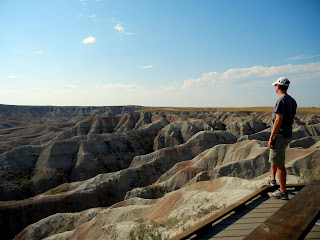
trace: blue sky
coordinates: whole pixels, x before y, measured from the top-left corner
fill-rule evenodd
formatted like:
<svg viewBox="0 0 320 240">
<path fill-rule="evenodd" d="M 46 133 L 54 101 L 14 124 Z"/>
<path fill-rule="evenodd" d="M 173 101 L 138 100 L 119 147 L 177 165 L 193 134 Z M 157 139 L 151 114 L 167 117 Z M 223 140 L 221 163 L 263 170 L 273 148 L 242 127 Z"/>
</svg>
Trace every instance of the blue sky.
<svg viewBox="0 0 320 240">
<path fill-rule="evenodd" d="M 320 107 L 320 1 L 270 0 L 266 1 L 246 0 L 158 0 L 28 0 L 0 0 L 0 104 L 81 106 L 139 105 L 148 106 L 207 107 L 233 107 L 272 106 L 277 98 L 271 83 L 281 76 L 289 77 L 291 84 L 288 93 L 293 96 L 301 107 Z"/>
</svg>

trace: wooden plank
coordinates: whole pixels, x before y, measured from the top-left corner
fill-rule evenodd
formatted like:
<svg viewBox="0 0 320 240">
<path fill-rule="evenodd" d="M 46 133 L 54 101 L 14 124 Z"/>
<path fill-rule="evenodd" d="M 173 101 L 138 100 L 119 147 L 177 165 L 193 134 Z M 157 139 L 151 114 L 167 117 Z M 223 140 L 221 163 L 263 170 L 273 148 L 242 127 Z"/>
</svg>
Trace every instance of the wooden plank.
<svg viewBox="0 0 320 240">
<path fill-rule="evenodd" d="M 254 240 L 258 239 L 260 240 L 277 239 L 281 240 L 290 239 L 295 240 L 304 239 L 308 232 L 309 232 L 320 215 L 320 180 L 315 180 L 303 188 L 299 193 L 276 212 L 257 228 L 246 237 L 243 239 L 248 240 Z"/>
</svg>

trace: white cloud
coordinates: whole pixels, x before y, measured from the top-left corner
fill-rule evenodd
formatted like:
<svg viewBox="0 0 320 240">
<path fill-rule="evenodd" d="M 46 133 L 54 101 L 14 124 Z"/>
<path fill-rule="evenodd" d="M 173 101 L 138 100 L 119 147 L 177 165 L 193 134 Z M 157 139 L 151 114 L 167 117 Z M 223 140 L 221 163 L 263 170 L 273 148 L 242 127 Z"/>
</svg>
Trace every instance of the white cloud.
<svg viewBox="0 0 320 240">
<path fill-rule="evenodd" d="M 117 20 L 118 19 L 113 18 L 112 21 L 112 22 L 117 23 L 114 26 L 114 28 L 115 30 L 123 35 L 127 35 L 128 36 L 133 35 L 136 33 L 128 32 L 127 32 L 123 26 L 124 23 Z"/>
<path fill-rule="evenodd" d="M 124 32 L 124 28 L 119 24 L 116 24 L 114 27 L 114 29 L 118 31 L 119 32 Z"/>
<path fill-rule="evenodd" d="M 81 4 L 85 6 L 86 4 L 85 0 L 80 0 L 80 2 L 83 3 Z"/>
<path fill-rule="evenodd" d="M 290 64 L 279 66 L 266 67 L 262 66 L 255 66 L 248 68 L 233 68 L 226 71 L 222 73 L 213 72 L 205 73 L 200 77 L 187 80 L 184 81 L 183 88 L 187 88 L 192 86 L 209 84 L 220 83 L 238 83 L 246 83 L 255 82 L 260 79 L 267 78 L 276 78 L 281 76 L 292 77 L 296 78 L 298 80 L 302 80 L 300 75 L 303 75 L 304 79 L 310 79 L 315 76 L 320 76 L 320 62 L 315 62 L 313 63 L 294 65 Z"/>
<path fill-rule="evenodd" d="M 94 37 L 90 36 L 86 38 L 83 40 L 84 45 L 85 44 L 91 44 L 96 42 L 96 39 Z"/>
<path fill-rule="evenodd" d="M 142 69 L 149 69 L 153 67 L 152 65 L 149 65 L 140 67 Z"/>
<path fill-rule="evenodd" d="M 295 60 L 293 61 L 297 60 L 300 60 L 313 58 L 320 57 L 320 54 L 316 55 L 310 56 L 306 56 L 302 55 L 289 58 L 289 60 Z"/>
<path fill-rule="evenodd" d="M 8 79 L 16 79 L 18 77 L 14 75 L 10 75 L 9 74 Z"/>
</svg>

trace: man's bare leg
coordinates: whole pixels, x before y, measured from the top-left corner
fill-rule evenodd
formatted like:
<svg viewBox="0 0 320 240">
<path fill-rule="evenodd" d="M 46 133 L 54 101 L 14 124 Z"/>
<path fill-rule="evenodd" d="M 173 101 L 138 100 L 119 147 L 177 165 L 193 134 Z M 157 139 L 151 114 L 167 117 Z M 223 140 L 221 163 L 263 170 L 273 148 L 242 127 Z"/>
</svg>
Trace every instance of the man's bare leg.
<svg viewBox="0 0 320 240">
<path fill-rule="evenodd" d="M 275 176 L 277 172 L 277 169 L 276 164 L 272 163 L 271 164 L 271 180 L 275 180 Z"/>
<path fill-rule="evenodd" d="M 275 165 L 277 169 L 278 176 L 280 185 L 280 191 L 283 193 L 287 192 L 286 191 L 286 175 L 287 175 L 285 166 L 281 164 L 275 164 Z"/>
</svg>

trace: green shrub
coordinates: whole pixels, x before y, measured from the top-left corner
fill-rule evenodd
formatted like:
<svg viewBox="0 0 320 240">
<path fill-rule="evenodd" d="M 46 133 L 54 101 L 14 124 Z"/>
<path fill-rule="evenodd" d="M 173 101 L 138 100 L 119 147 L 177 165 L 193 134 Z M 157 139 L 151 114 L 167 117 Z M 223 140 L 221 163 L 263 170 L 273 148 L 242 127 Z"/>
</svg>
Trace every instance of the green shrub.
<svg viewBox="0 0 320 240">
<path fill-rule="evenodd" d="M 160 240 L 162 239 L 162 235 L 159 231 L 158 226 L 159 228 L 159 225 L 153 221 L 150 226 L 144 223 L 141 223 L 137 226 L 132 229 L 129 234 L 129 239 L 132 240 Z"/>
<path fill-rule="evenodd" d="M 171 228 L 178 224 L 179 223 L 179 219 L 175 217 L 171 217 L 173 218 L 169 218 L 164 221 L 161 225 L 162 226 L 163 226 L 170 229 Z"/>
<path fill-rule="evenodd" d="M 51 189 L 48 191 L 47 192 L 48 195 L 53 195 L 60 194 L 66 191 L 62 190 L 62 189 L 53 188 L 55 189 Z"/>
</svg>

